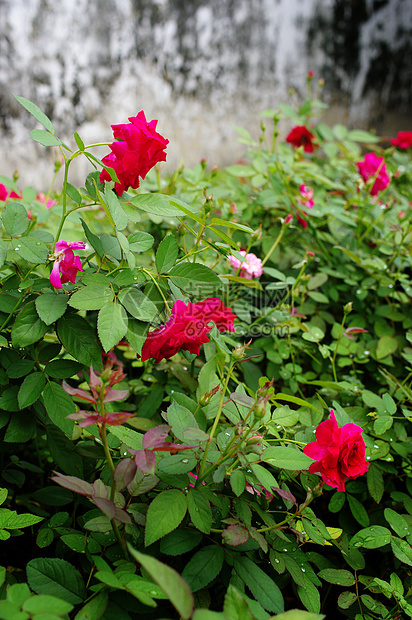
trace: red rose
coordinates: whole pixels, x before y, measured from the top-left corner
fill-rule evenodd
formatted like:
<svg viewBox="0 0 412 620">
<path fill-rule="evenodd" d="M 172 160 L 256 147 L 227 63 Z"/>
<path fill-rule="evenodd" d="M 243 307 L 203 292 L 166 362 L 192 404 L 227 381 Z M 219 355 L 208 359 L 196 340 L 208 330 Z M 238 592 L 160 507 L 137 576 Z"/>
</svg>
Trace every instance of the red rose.
<svg viewBox="0 0 412 620">
<path fill-rule="evenodd" d="M 411 147 L 412 147 L 412 131 L 399 131 L 396 138 L 390 140 L 390 142 L 393 146 L 397 146 L 401 149 L 407 149 Z"/>
<path fill-rule="evenodd" d="M 296 148 L 303 146 L 305 152 L 312 153 L 317 146 L 314 142 L 316 136 L 310 132 L 305 126 L 295 126 L 290 132 L 286 138 L 286 141 Z"/>
<path fill-rule="evenodd" d="M 169 321 L 161 327 L 149 332 L 146 340 L 142 348 L 141 358 L 143 362 L 150 358 L 155 358 L 158 364 L 163 358 L 169 359 L 181 349 L 199 355 L 201 345 L 210 341 L 207 335 L 213 327 L 207 325 L 211 320 L 215 322 L 220 332 L 228 330 L 234 331 L 233 321 L 237 317 L 232 313 L 230 308 L 226 308 L 221 300 L 216 298 L 208 298 L 196 304 L 190 302 L 186 305 L 183 301 L 178 300 L 174 303 Z"/>
<path fill-rule="evenodd" d="M 379 157 L 373 152 L 366 154 L 363 161 L 357 163 L 357 167 L 365 182 L 371 178 L 375 177 L 375 180 L 370 191 L 370 195 L 374 196 L 388 187 L 390 180 L 383 157 Z"/>
<path fill-rule="evenodd" d="M 18 195 L 17 193 L 12 190 L 10 190 L 4 185 L 0 183 L 0 201 L 5 201 L 10 198 L 22 198 L 22 194 Z"/>
<path fill-rule="evenodd" d="M 112 125 L 114 137 L 117 141 L 109 145 L 112 152 L 101 160 L 105 165 L 114 169 L 119 179 L 119 183 L 115 183 L 115 189 L 120 196 L 130 187 L 135 188 L 139 187 L 139 177 L 144 179 L 147 173 L 156 163 L 166 160 L 166 155 L 164 151 L 169 141 L 155 131 L 157 120 L 147 122 L 143 111 L 139 111 L 138 116 L 129 118 L 130 123 L 124 124 Z M 104 169 L 100 175 L 100 182 L 111 180 L 109 173 Z"/>
<path fill-rule="evenodd" d="M 189 302 L 189 311 L 195 316 L 201 320 L 206 324 L 212 321 L 216 324 L 217 328 L 221 333 L 227 331 L 234 332 L 234 321 L 237 316 L 231 310 L 231 308 L 226 307 L 219 298 L 208 298 L 195 304 Z"/>
<path fill-rule="evenodd" d="M 316 430 L 316 441 L 307 444 L 303 451 L 306 455 L 316 460 L 309 468 L 310 473 L 320 473 L 323 481 L 341 492 L 345 491 L 345 480 L 357 478 L 367 472 L 369 465 L 365 458 L 365 443 L 361 436 L 362 428 L 354 423 L 349 423 L 339 428 L 333 411 L 331 411 L 331 418 L 319 424 Z"/>
</svg>

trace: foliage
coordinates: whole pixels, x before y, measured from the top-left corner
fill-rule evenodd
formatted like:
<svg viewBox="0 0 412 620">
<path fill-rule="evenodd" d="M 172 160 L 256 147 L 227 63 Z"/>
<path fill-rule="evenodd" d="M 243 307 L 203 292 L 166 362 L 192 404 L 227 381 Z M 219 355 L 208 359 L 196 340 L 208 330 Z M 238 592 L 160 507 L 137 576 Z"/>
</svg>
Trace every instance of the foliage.
<svg viewBox="0 0 412 620">
<path fill-rule="evenodd" d="M 60 151 L 56 169 L 64 168 L 63 190 L 39 195 L 30 187 L 20 192 L 16 179 L 0 178 L 9 191 L 1 205 L 0 271 L 0 421 L 3 443 L 1 530 L 0 618 L 65 619 L 155 618 L 316 620 L 329 615 L 359 619 L 412 617 L 412 491 L 410 422 L 412 418 L 412 330 L 411 199 L 412 160 L 410 151 L 385 145 L 375 134 L 314 122 L 324 106 L 311 92 L 313 76 L 308 76 L 308 98 L 298 109 L 284 105 L 263 112 L 262 135 L 256 143 L 245 129 L 238 130 L 248 149 L 244 159 L 224 169 L 208 169 L 206 162 L 161 177 L 158 169 L 150 172 L 137 191 L 113 192 L 117 173 L 100 161 L 75 133 L 76 151 L 56 137 L 52 122 L 29 100 L 17 98 L 44 128 L 31 131 L 32 139 Z M 339 427 L 352 423 L 362 428 L 369 468 L 364 476 L 346 480 L 344 493 L 307 471 L 314 461 L 302 451 L 333 408 Z M 233 331 L 206 313 L 201 326 L 207 341 L 198 356 L 183 349 L 168 359 L 142 361 L 140 355 L 148 334 L 167 322 L 175 302 L 194 303 L 218 298 L 237 315 Z M 360 178 L 357 163 L 371 150 L 382 158 L 391 184 L 372 193 L 376 177 Z M 279 139 L 280 126 L 310 127 L 311 150 Z M 94 168 L 81 189 L 70 184 L 70 163 L 85 156 Z M 252 253 L 260 258 L 258 279 L 237 265 Z M 51 284 L 51 268 L 62 276 L 60 289 Z M 198 326 L 198 315 L 186 329 Z"/>
</svg>

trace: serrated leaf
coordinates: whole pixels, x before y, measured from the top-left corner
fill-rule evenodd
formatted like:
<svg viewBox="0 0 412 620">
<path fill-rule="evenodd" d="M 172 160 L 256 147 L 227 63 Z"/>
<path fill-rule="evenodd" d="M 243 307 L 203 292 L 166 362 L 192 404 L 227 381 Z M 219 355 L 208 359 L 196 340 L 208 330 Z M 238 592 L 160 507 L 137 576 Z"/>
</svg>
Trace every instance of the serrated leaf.
<svg viewBox="0 0 412 620">
<path fill-rule="evenodd" d="M 36 428 L 36 424 L 33 416 L 25 412 L 21 412 L 13 415 L 10 420 L 4 438 L 4 442 L 15 443 L 24 443 L 30 440 L 34 435 Z M 4 472 L 4 478 L 6 473 Z"/>
<path fill-rule="evenodd" d="M 104 201 L 107 206 L 112 217 L 117 230 L 123 230 L 127 225 L 127 217 L 123 210 L 120 202 L 118 198 L 112 189 L 111 190 L 109 186 L 106 182 L 105 186 L 104 193 L 99 192 L 101 197 Z"/>
<path fill-rule="evenodd" d="M 0 269 L 4 264 L 7 256 L 8 248 L 7 244 L 1 239 L 0 240 Z"/>
<path fill-rule="evenodd" d="M 155 264 L 156 262 L 156 268 L 159 274 L 167 272 L 172 268 L 176 261 L 178 256 L 178 246 L 176 240 L 174 236 L 170 234 L 163 239 L 159 245 L 156 255 Z"/>
<path fill-rule="evenodd" d="M 99 310 L 107 303 L 112 301 L 114 295 L 112 289 L 106 286 L 95 284 L 97 285 L 90 285 L 80 289 L 71 295 L 69 301 L 69 305 L 79 310 Z"/>
<path fill-rule="evenodd" d="M 154 237 L 150 234 L 142 231 L 138 231 L 129 235 L 128 239 L 130 250 L 133 252 L 143 252 L 149 250 L 153 246 L 154 242 Z"/>
<path fill-rule="evenodd" d="M 128 327 L 128 318 L 125 310 L 121 304 L 109 302 L 100 310 L 97 324 L 99 337 L 105 352 L 116 346 L 125 335 Z"/>
<path fill-rule="evenodd" d="M 39 317 L 36 310 L 34 301 L 27 303 L 17 316 L 14 324 L 12 328 L 12 343 L 15 348 L 25 347 L 38 341 L 46 334 L 49 328 Z"/>
<path fill-rule="evenodd" d="M 219 545 L 215 544 L 204 547 L 192 556 L 188 563 L 183 570 L 182 577 L 187 581 L 193 593 L 205 587 L 215 579 L 222 569 L 224 560 L 224 551 Z"/>
<path fill-rule="evenodd" d="M 46 410 L 51 421 L 64 433 L 69 437 L 71 437 L 73 431 L 74 423 L 72 420 L 67 419 L 67 415 L 74 413 L 76 410 L 74 403 L 70 396 L 63 390 L 62 386 L 54 382 L 48 382 L 43 392 L 43 397 Z"/>
<path fill-rule="evenodd" d="M 200 490 L 192 488 L 189 492 L 187 497 L 188 501 L 188 508 L 191 519 L 194 526 L 205 534 L 209 534 L 212 523 L 212 512 L 209 500 L 204 495 Z"/>
<path fill-rule="evenodd" d="M 263 453 L 262 460 L 269 463 L 277 468 L 291 470 L 306 470 L 315 461 L 302 452 L 293 448 L 282 446 L 274 446 L 266 449 Z"/>
<path fill-rule="evenodd" d="M 45 383 L 45 378 L 44 373 L 40 372 L 34 372 L 26 377 L 20 387 L 18 395 L 18 400 L 20 409 L 26 408 L 34 403 L 39 397 L 44 387 Z"/>
<path fill-rule="evenodd" d="M 182 618 L 184 620 L 188 620 L 192 615 L 194 607 L 194 602 L 192 594 L 185 580 L 173 569 L 150 556 L 138 552 L 129 545 L 128 549 L 131 555 L 140 563 L 150 576 L 153 581 L 160 587 Z"/>
<path fill-rule="evenodd" d="M 409 535 L 409 529 L 408 524 L 404 517 L 392 509 L 390 508 L 385 508 L 384 513 L 385 518 L 391 527 L 400 538 L 402 538 Z"/>
<path fill-rule="evenodd" d="M 36 310 L 40 318 L 46 325 L 50 325 L 59 319 L 65 312 L 67 305 L 68 297 L 64 294 L 58 294 L 50 292 L 51 293 L 45 293 L 38 296 L 35 301 Z"/>
<path fill-rule="evenodd" d="M 108 590 L 101 592 L 96 596 L 87 602 L 78 612 L 74 618 L 74 620 L 101 620 L 103 617 L 107 607 L 108 601 Z"/>
<path fill-rule="evenodd" d="M 133 287 L 121 290 L 118 296 L 119 301 L 134 318 L 144 322 L 150 322 L 160 314 L 155 304 L 141 291 Z"/>
<path fill-rule="evenodd" d="M 49 251 L 45 243 L 34 237 L 21 237 L 21 238 L 13 240 L 13 246 L 16 252 L 25 260 L 34 264 L 41 264 L 46 263 Z"/>
<path fill-rule="evenodd" d="M 151 503 L 147 512 L 146 518 L 145 539 L 145 546 L 148 546 L 160 538 L 177 528 L 185 516 L 187 509 L 187 499 L 183 492 L 176 489 L 172 489 L 161 492 Z"/>
<path fill-rule="evenodd" d="M 7 233 L 12 237 L 24 234 L 30 225 L 30 220 L 24 206 L 17 202 L 9 202 L 3 209 L 1 217 L 3 225 Z"/>
<path fill-rule="evenodd" d="M 79 572 L 68 562 L 59 558 L 37 558 L 30 561 L 27 565 L 27 579 L 30 587 L 38 594 L 45 594 L 55 596 L 71 604 L 76 605 L 82 602 L 86 596 L 86 592 L 83 580 Z"/>
<path fill-rule="evenodd" d="M 391 541 L 391 533 L 386 527 L 375 525 L 358 531 L 353 537 L 350 542 L 351 548 L 362 547 L 369 549 L 373 549 L 381 547 L 387 544 Z"/>
<path fill-rule="evenodd" d="M 284 611 L 284 603 L 282 594 L 275 582 L 258 566 L 247 557 L 242 556 L 235 559 L 234 566 L 235 570 L 241 579 L 243 580 L 259 603 L 269 612 L 280 613 Z"/>
<path fill-rule="evenodd" d="M 412 567 L 412 552 L 411 545 L 406 541 L 396 537 L 392 537 L 391 542 L 392 551 L 397 558 L 402 562 Z"/>
<path fill-rule="evenodd" d="M 207 287 L 209 291 L 211 287 L 216 289 L 221 287 L 221 282 L 217 275 L 209 268 L 205 265 L 189 263 L 180 263 L 171 269 L 169 273 L 171 281 L 177 286 L 183 290 L 188 289 L 195 290 L 198 288 Z"/>
<path fill-rule="evenodd" d="M 161 553 L 168 555 L 175 556 L 180 555 L 192 550 L 195 547 L 202 541 L 202 535 L 198 530 L 178 529 L 161 538 L 160 545 Z"/>
<path fill-rule="evenodd" d="M 369 518 L 367 512 L 362 503 L 353 496 L 348 493 L 347 498 L 351 512 L 356 521 L 363 527 L 369 527 Z"/>
<path fill-rule="evenodd" d="M 61 342 L 67 351 L 79 362 L 87 366 L 93 365 L 94 369 L 100 371 L 102 367 L 101 350 L 94 330 L 86 320 L 75 314 L 67 313 L 57 322 L 57 334 Z"/>
<path fill-rule="evenodd" d="M 16 100 L 46 129 L 51 133 L 54 134 L 54 129 L 53 125 L 51 121 L 43 111 L 35 104 L 29 100 L 21 96 L 13 95 Z"/>
<path fill-rule="evenodd" d="M 240 470 L 233 470 L 230 476 L 230 481 L 231 487 L 236 496 L 238 497 L 242 494 L 246 487 L 246 478 L 244 473 Z"/>
<path fill-rule="evenodd" d="M 343 586 L 351 586 L 355 584 L 355 578 L 351 572 L 343 569 L 337 569 L 328 568 L 321 570 L 318 574 L 319 577 L 330 583 Z"/>
<path fill-rule="evenodd" d="M 145 194 L 139 194 L 138 196 L 134 196 L 130 202 L 133 205 L 144 211 L 163 217 L 181 216 L 187 212 L 189 215 L 196 212 L 201 211 L 202 207 L 199 205 L 192 206 L 174 197 L 156 193 L 149 193 Z"/>
<path fill-rule="evenodd" d="M 49 613 L 52 608 L 54 614 L 61 616 L 68 613 L 73 610 L 73 605 L 61 599 L 51 595 L 41 594 L 42 595 L 32 596 L 27 599 L 23 605 L 22 609 L 32 614 Z"/>
</svg>

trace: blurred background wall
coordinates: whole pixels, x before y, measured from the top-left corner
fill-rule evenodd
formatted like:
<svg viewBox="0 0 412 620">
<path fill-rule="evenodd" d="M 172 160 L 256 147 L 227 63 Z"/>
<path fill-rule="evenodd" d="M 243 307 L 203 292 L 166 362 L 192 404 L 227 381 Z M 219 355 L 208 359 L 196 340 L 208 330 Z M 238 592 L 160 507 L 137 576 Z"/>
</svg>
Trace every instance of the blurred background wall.
<svg viewBox="0 0 412 620">
<path fill-rule="evenodd" d="M 110 124 L 127 122 L 127 118 L 144 109 L 148 119 L 159 118 L 158 130 L 169 139 L 168 166 L 176 166 L 182 161 L 191 166 L 205 156 L 209 165 L 233 163 L 245 149 L 238 143 L 234 125 L 241 126 L 258 135 L 260 122 L 259 112 L 280 102 L 291 102 L 289 88 L 295 89 L 297 98 L 304 97 L 306 72 L 313 69 L 316 79 L 325 78 L 324 99 L 331 105 L 325 120 L 376 129 L 381 135 L 394 135 L 398 129 L 412 130 L 412 0 L 0 0 L 0 174 L 11 175 L 16 168 L 20 171 L 21 185 L 30 184 L 39 190 L 47 186 L 52 176 L 51 162 L 56 153 L 33 143 L 28 134 L 36 123 L 13 99 L 12 92 L 36 102 L 52 119 L 58 136 L 73 144 L 73 131 L 77 130 L 85 142 L 111 141 Z M 84 170 L 80 166 L 75 174 L 82 183 Z"/>
</svg>

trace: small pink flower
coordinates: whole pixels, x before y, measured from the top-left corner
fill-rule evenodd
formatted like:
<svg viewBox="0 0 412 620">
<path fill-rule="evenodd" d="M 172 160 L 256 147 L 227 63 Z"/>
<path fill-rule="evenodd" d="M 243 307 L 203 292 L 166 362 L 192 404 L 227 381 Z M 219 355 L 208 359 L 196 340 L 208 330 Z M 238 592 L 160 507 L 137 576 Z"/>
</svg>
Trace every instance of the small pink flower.
<svg viewBox="0 0 412 620">
<path fill-rule="evenodd" d="M 256 255 L 252 253 L 248 253 L 244 250 L 240 250 L 238 253 L 243 256 L 247 260 L 243 261 L 243 262 L 239 259 L 232 255 L 227 258 L 236 271 L 240 268 L 240 276 L 248 279 L 257 278 L 261 276 L 263 272 L 262 261 Z"/>
<path fill-rule="evenodd" d="M 50 277 L 51 284 L 56 288 L 63 289 L 62 284 L 70 281 L 74 284 L 78 270 L 83 272 L 79 256 L 74 256 L 73 249 L 85 249 L 85 243 L 73 242 L 69 243 L 63 240 L 57 242 L 55 246 L 55 251 L 53 255 L 55 260 Z"/>
<path fill-rule="evenodd" d="M 299 199 L 300 204 L 308 208 L 313 208 L 314 204 L 315 204 L 313 199 L 314 193 L 314 189 L 310 187 L 303 184 L 301 184 L 300 187 L 300 191 L 302 198 Z"/>
<path fill-rule="evenodd" d="M 49 209 L 55 205 L 57 204 L 57 200 L 53 200 L 49 197 L 47 196 L 43 193 L 38 193 L 36 196 L 36 200 L 41 203 L 45 205 L 47 209 Z"/>
<path fill-rule="evenodd" d="M 232 202 L 230 208 L 229 207 L 229 212 L 232 214 L 236 214 L 237 212 L 237 207 L 235 202 Z"/>
<path fill-rule="evenodd" d="M 314 76 L 315 75 L 313 70 L 309 70 L 307 74 L 307 80 L 312 80 Z"/>
<path fill-rule="evenodd" d="M 398 214 L 398 218 L 401 219 L 405 216 L 406 212 L 407 211 L 401 210 Z"/>
<path fill-rule="evenodd" d="M 304 152 L 311 153 L 318 146 L 315 142 L 316 138 L 314 134 L 308 130 L 305 126 L 294 126 L 286 138 L 286 142 L 290 143 L 295 148 L 303 147 Z"/>
<path fill-rule="evenodd" d="M 375 196 L 388 187 L 390 183 L 390 179 L 387 173 L 384 157 L 378 157 L 373 151 L 365 155 L 364 160 L 357 163 L 357 167 L 365 182 L 366 182 L 370 179 L 374 178 L 374 182 L 370 191 L 371 196 Z"/>
<path fill-rule="evenodd" d="M 293 218 L 293 215 L 289 213 L 286 217 L 284 223 L 286 224 L 284 225 L 288 225 L 292 222 Z"/>
</svg>

